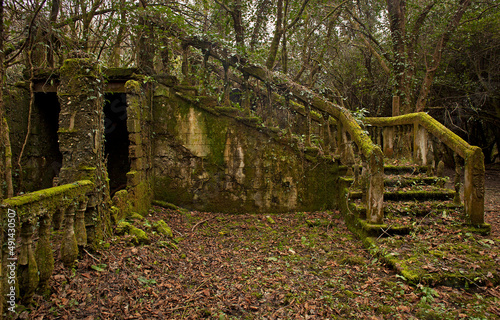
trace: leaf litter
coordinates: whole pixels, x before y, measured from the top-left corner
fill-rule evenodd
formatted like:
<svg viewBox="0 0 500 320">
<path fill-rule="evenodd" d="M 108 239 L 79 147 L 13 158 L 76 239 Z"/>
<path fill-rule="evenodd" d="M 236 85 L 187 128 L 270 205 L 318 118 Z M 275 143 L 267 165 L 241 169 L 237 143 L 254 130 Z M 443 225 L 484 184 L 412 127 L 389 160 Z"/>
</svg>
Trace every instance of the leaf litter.
<svg viewBox="0 0 500 320">
<path fill-rule="evenodd" d="M 109 248 L 81 254 L 76 270 L 67 270 L 57 263 L 50 282 L 51 294 L 47 297 L 35 295 L 35 306 L 20 315 L 30 319 L 302 319 L 448 319 L 467 318 L 490 319 L 500 316 L 500 287 L 483 285 L 465 289 L 443 286 L 429 287 L 425 284 L 408 285 L 403 278 L 364 249 L 362 243 L 349 232 L 339 212 L 304 212 L 285 214 L 228 214 L 197 212 L 185 212 L 155 207 L 147 218 L 151 224 L 160 219 L 166 221 L 174 233 L 174 239 L 150 232 L 151 244 L 134 247 L 126 236 L 109 239 Z"/>
</svg>

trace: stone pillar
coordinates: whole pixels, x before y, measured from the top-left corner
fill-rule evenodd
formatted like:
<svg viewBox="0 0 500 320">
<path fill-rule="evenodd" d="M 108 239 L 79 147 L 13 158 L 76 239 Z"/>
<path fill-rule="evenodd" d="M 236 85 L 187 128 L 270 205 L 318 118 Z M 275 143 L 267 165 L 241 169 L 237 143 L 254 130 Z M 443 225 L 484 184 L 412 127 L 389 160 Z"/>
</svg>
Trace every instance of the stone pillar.
<svg viewBox="0 0 500 320">
<path fill-rule="evenodd" d="M 130 146 L 129 144 L 130 170 L 127 174 L 127 185 L 129 194 L 133 210 L 141 214 L 146 214 L 150 206 L 152 198 L 152 192 L 147 178 L 151 160 L 150 154 L 151 146 L 149 143 L 149 131 L 148 125 L 151 121 L 150 109 L 148 106 L 145 90 L 138 81 L 128 80 L 125 85 L 127 94 L 126 98 L 127 102 L 127 127 L 129 134 Z"/>
<path fill-rule="evenodd" d="M 481 149 L 478 147 L 473 147 L 473 151 L 469 151 L 466 156 L 465 161 L 464 186 L 464 201 L 465 213 L 469 220 L 469 222 L 475 225 L 480 225 L 484 224 L 484 204 L 485 182 L 485 175 L 484 156 Z"/>
<path fill-rule="evenodd" d="M 58 95 L 61 107 L 59 119 L 59 147 L 63 156 L 63 161 L 59 177 L 59 184 L 61 185 L 84 179 L 95 181 L 98 170 L 104 167 L 104 155 L 103 144 L 104 136 L 103 107 L 104 103 L 103 94 L 103 81 L 101 72 L 96 62 L 86 59 L 80 58 L 66 60 L 60 70 L 60 84 L 58 88 Z"/>
<path fill-rule="evenodd" d="M 425 128 L 415 123 L 413 128 L 414 134 L 414 139 L 413 154 L 414 160 L 417 164 L 422 165 L 427 165 L 428 163 L 427 155 L 428 149 L 427 151 L 428 145 L 427 140 L 428 140 L 427 136 L 427 132 Z"/>
<path fill-rule="evenodd" d="M 398 96 L 393 96 L 392 103 L 392 116 L 399 116 L 400 114 L 400 97 Z"/>
<path fill-rule="evenodd" d="M 388 127 L 384 127 L 382 132 L 383 140 L 383 151 L 385 156 L 391 159 L 394 155 L 394 127 L 390 126 Z"/>
<path fill-rule="evenodd" d="M 368 170 L 367 171 L 368 175 L 367 206 L 367 222 L 373 224 L 382 224 L 384 216 L 384 177 L 384 171 L 383 154 L 380 148 L 376 147 L 371 154 L 369 159 L 367 159 Z"/>
<path fill-rule="evenodd" d="M 59 178 L 59 184 L 63 185 L 80 180 L 91 180 L 96 187 L 91 191 L 95 194 L 96 210 L 95 215 L 97 219 L 94 223 L 101 228 L 95 230 L 96 240 L 101 238 L 108 221 L 101 221 L 102 218 L 109 219 L 106 204 L 109 197 L 109 188 L 107 180 L 107 173 L 104 154 L 104 82 L 100 68 L 96 62 L 86 58 L 67 59 L 60 69 L 60 84 L 57 92 L 61 108 L 59 119 L 59 128 L 58 132 L 59 142 L 59 147 L 63 157 Z"/>
</svg>

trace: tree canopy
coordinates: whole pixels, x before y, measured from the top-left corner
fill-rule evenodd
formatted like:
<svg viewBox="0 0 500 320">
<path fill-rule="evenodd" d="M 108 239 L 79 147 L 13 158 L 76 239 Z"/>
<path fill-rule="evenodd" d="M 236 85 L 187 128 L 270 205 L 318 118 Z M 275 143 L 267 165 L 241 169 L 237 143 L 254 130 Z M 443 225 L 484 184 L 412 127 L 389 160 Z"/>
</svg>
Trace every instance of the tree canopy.
<svg viewBox="0 0 500 320">
<path fill-rule="evenodd" d="M 492 161 L 494 146 L 500 144 L 500 106 L 499 102 L 500 10 L 497 1 L 457 0 L 371 0 L 367 1 L 327 0 L 214 0 L 153 1 L 109 0 L 37 0 L 19 1 L 3 1 L 3 28 L 2 33 L 4 80 L 9 85 L 38 69 L 58 68 L 64 59 L 76 55 L 93 57 L 106 67 L 138 67 L 144 74 L 169 73 L 180 77 L 188 72 L 183 62 L 203 60 L 203 53 L 186 45 L 182 36 L 194 36 L 210 41 L 247 60 L 277 72 L 345 107 L 375 116 L 391 116 L 393 96 L 399 96 L 400 112 L 427 111 L 471 142 L 480 145 L 485 151 L 487 161 Z M 226 91 L 228 80 L 206 79 L 202 82 L 225 81 Z"/>
</svg>

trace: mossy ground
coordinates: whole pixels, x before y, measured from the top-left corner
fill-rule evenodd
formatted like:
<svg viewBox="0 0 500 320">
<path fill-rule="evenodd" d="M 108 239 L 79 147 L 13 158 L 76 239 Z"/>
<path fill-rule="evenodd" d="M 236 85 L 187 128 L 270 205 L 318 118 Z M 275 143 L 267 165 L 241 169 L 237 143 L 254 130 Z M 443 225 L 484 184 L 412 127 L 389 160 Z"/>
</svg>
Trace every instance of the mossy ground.
<svg viewBox="0 0 500 320">
<path fill-rule="evenodd" d="M 478 286 L 463 289 L 440 286 L 432 288 L 424 284 L 410 285 L 379 259 L 364 249 L 361 242 L 348 230 L 339 212 L 305 212 L 285 214 L 241 214 L 237 215 L 191 212 L 156 207 L 146 219 L 152 225 L 161 218 L 167 222 L 174 234 L 173 240 L 143 226 L 149 233 L 152 243 L 142 246 L 131 246 L 128 240 L 122 237 L 112 238 L 101 250 L 90 255 L 83 253 L 76 270 L 63 269 L 58 263 L 49 285 L 54 293 L 48 300 L 36 296 L 36 306 L 28 317 L 82 319 L 88 318 L 191 319 L 209 318 L 224 319 L 455 319 L 459 318 L 492 319 L 500 314 L 500 287 Z"/>
</svg>

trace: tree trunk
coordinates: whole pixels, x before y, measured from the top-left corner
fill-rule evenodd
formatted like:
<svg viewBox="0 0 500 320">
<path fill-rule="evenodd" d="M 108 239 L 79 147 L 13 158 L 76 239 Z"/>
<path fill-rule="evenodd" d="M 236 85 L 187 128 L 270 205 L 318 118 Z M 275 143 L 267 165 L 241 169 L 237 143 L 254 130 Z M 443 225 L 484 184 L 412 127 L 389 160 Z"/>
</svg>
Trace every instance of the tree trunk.
<svg viewBox="0 0 500 320">
<path fill-rule="evenodd" d="M 141 0 L 139 5 L 143 9 L 140 13 L 139 19 L 139 23 L 140 29 L 136 55 L 137 59 L 137 66 L 140 70 L 146 74 L 154 74 L 154 64 L 153 57 L 154 59 L 153 30 L 152 24 L 149 20 L 146 11 L 145 11 L 148 4 L 146 0 Z"/>
<path fill-rule="evenodd" d="M 0 154 L 4 156 L 0 159 L 0 175 L 4 177 L 7 185 L 7 197 L 9 198 L 13 196 L 12 169 L 12 157 L 8 123 L 5 116 L 5 107 L 3 98 L 3 94 L 5 69 L 4 62 L 5 58 L 4 51 L 4 1 L 0 0 L 0 139 L 3 149 Z M 0 186 L 0 199 L 4 196 Z"/>
<path fill-rule="evenodd" d="M 240 50 L 245 50 L 244 37 L 244 29 L 241 8 L 241 0 L 235 0 L 234 3 L 234 7 L 231 12 L 231 14 L 233 21 L 233 25 L 235 32 L 236 43 Z"/>
<path fill-rule="evenodd" d="M 271 2 L 270 0 L 262 0 L 259 4 L 257 9 L 256 16 L 257 16 L 250 42 L 250 51 L 254 51 L 256 44 L 257 46 L 259 35 L 263 27 L 264 22 L 264 18 L 267 14 L 268 13 Z"/>
<path fill-rule="evenodd" d="M 125 5 L 125 0 L 121 0 L 120 4 L 122 9 L 121 8 L 120 17 L 120 24 L 116 40 L 113 46 L 112 53 L 110 59 L 110 66 L 113 67 L 118 67 L 120 66 L 121 54 L 121 46 L 125 36 L 126 26 L 126 12 L 123 8 Z"/>
<path fill-rule="evenodd" d="M 424 110 L 426 105 L 427 100 L 435 74 L 440 64 L 442 56 L 442 52 L 444 49 L 452 34 L 458 26 L 463 15 L 470 5 L 472 0 L 460 0 L 459 6 L 452 19 L 438 41 L 432 56 L 432 60 L 428 66 L 426 72 L 420 91 L 416 105 L 416 112 L 420 112 Z"/>
<path fill-rule="evenodd" d="M 266 61 L 266 68 L 270 70 L 273 69 L 278 50 L 282 34 L 283 34 L 283 0 L 278 0 L 277 3 L 277 14 L 276 12 L 277 17 L 276 22 L 274 34 L 269 51 L 268 57 Z"/>
<path fill-rule="evenodd" d="M 406 40 L 406 5 L 405 0 L 387 0 L 387 4 L 388 16 L 390 24 L 391 36 L 393 44 L 393 54 L 394 58 L 393 67 L 393 73 L 396 83 L 395 93 L 393 94 L 400 96 L 402 100 L 401 113 L 405 114 L 410 112 L 410 94 L 409 83 L 406 75 L 408 64 L 407 65 L 406 46 L 405 44 Z"/>
<path fill-rule="evenodd" d="M 49 19 L 51 24 L 50 27 L 50 35 L 48 41 L 47 54 L 47 58 L 48 64 L 50 68 L 55 68 L 54 53 L 60 47 L 58 44 L 58 40 L 56 36 L 54 36 L 54 33 L 52 29 L 54 26 L 57 20 L 60 9 L 60 0 L 53 0 L 50 14 Z"/>
</svg>

